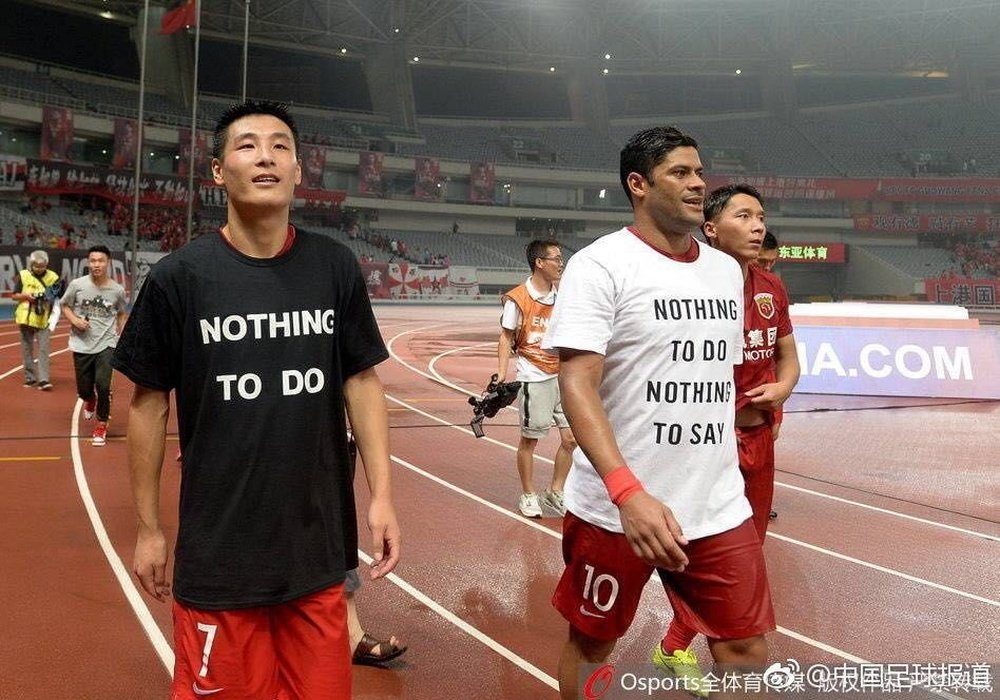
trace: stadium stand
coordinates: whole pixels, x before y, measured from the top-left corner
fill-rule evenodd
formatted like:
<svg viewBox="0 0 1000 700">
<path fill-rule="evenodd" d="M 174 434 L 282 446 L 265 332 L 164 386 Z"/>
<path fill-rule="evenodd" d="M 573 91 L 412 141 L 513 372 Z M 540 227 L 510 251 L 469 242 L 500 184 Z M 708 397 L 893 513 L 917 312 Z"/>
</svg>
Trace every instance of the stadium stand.
<svg viewBox="0 0 1000 700">
<path fill-rule="evenodd" d="M 957 263 L 953 256 L 944 249 L 906 246 L 873 245 L 855 246 L 851 249 L 861 248 L 901 272 L 917 279 L 924 279 L 930 277 L 937 277 L 955 268 Z"/>
</svg>

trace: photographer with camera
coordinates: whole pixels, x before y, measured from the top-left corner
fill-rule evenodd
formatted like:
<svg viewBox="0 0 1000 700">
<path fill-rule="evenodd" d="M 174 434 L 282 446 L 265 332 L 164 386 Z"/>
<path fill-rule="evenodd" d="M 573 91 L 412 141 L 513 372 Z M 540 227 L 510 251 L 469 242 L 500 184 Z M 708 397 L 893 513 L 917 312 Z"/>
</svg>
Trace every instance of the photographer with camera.
<svg viewBox="0 0 1000 700">
<path fill-rule="evenodd" d="M 59 290 L 59 275 L 48 268 L 49 259 L 45 250 L 34 250 L 28 257 L 29 268 L 21 270 L 16 281 L 12 299 L 19 302 L 15 312 L 15 321 L 19 327 L 25 379 L 24 387 L 36 387 L 44 391 L 52 391 L 49 368 L 50 336 L 49 321 Z M 38 345 L 37 368 L 34 354 L 34 347 L 36 340 Z"/>
<path fill-rule="evenodd" d="M 533 240 L 525 249 L 532 274 L 524 283 L 508 291 L 502 298 L 504 304 L 498 346 L 498 379 L 505 382 L 510 356 L 517 354 L 517 380 L 522 383 L 519 399 L 519 412 L 521 436 L 517 452 L 517 465 L 522 487 L 518 508 L 525 517 L 541 517 L 543 503 L 561 516 L 565 513 L 563 489 L 572 461 L 571 455 L 576 443 L 562 409 L 558 383 L 559 358 L 540 348 L 553 309 L 556 295 L 555 283 L 561 278 L 563 261 L 558 242 L 553 240 Z M 534 489 L 533 468 L 534 452 L 539 438 L 545 436 L 553 423 L 560 430 L 561 443 L 556 454 L 550 487 L 539 497 Z"/>
</svg>

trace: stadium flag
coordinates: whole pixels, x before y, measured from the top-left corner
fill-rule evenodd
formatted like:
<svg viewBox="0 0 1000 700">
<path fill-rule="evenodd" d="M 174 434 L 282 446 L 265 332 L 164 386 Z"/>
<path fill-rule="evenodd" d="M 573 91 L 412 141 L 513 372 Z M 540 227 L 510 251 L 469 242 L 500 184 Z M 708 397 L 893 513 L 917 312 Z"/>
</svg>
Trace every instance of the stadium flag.
<svg viewBox="0 0 1000 700">
<path fill-rule="evenodd" d="M 495 179 L 494 164 L 490 162 L 476 162 L 470 164 L 470 176 L 469 201 L 473 203 L 493 204 L 495 200 Z"/>
<path fill-rule="evenodd" d="M 138 144 L 136 120 L 117 117 L 114 119 L 112 168 L 117 170 L 128 169 L 134 169 L 137 154 Z"/>
<path fill-rule="evenodd" d="M 184 0 L 181 4 L 164 14 L 161 19 L 160 34 L 173 34 L 186 28 L 197 24 L 197 7 L 196 0 Z"/>
<path fill-rule="evenodd" d="M 209 133 L 199 130 L 195 138 L 194 173 L 197 178 L 211 177 L 208 140 L 209 142 Z M 185 177 L 189 175 L 189 169 L 192 163 L 191 152 L 191 130 L 187 128 L 178 129 L 179 152 L 180 156 L 177 166 L 178 175 Z"/>
<path fill-rule="evenodd" d="M 383 161 L 384 153 L 370 152 L 359 152 L 359 171 L 358 194 L 365 195 L 383 196 Z"/>
<path fill-rule="evenodd" d="M 326 148 L 318 145 L 304 145 L 301 147 L 302 165 L 302 185 L 308 189 L 323 189 L 323 178 L 326 162 Z"/>
<path fill-rule="evenodd" d="M 39 151 L 40 157 L 44 160 L 69 160 L 69 151 L 73 141 L 74 126 L 72 109 L 64 107 L 58 107 L 46 105 L 43 109 L 41 142 Z"/>
<path fill-rule="evenodd" d="M 418 156 L 415 160 L 415 180 L 414 199 L 426 201 L 439 201 L 442 195 L 440 177 L 440 163 L 438 159 Z"/>
</svg>

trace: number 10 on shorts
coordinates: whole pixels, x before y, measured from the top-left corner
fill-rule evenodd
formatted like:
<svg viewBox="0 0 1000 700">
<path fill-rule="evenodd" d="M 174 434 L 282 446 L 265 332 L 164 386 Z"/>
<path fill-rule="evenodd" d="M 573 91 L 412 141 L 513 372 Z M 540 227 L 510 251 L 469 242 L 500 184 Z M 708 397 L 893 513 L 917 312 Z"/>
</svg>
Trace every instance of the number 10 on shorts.
<svg viewBox="0 0 1000 700">
<path fill-rule="evenodd" d="M 584 566 L 587 574 L 583 594 L 585 601 L 591 601 L 598 610 L 605 613 L 612 608 L 617 598 L 619 591 L 619 584 L 615 577 L 608 574 L 600 574 L 595 577 L 595 569 L 592 565 L 586 564 Z"/>
</svg>

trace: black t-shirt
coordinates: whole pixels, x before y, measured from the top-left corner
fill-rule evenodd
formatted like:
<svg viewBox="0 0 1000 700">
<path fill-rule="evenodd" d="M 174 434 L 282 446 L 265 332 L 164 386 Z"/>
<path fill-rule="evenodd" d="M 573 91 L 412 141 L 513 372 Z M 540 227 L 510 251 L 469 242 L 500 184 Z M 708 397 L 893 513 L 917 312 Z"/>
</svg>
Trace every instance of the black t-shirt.
<svg viewBox="0 0 1000 700">
<path fill-rule="evenodd" d="M 357 528 L 346 432 L 343 381 L 387 358 L 358 263 L 347 247 L 314 233 L 298 232 L 290 250 L 272 260 L 244 257 L 219 235 L 203 236 L 165 258 L 153 268 L 136 301 L 114 355 L 113 366 L 137 384 L 159 390 L 175 390 L 183 461 L 173 594 L 182 602 L 195 608 L 224 609 L 283 603 L 337 583 L 357 564 Z"/>
</svg>

